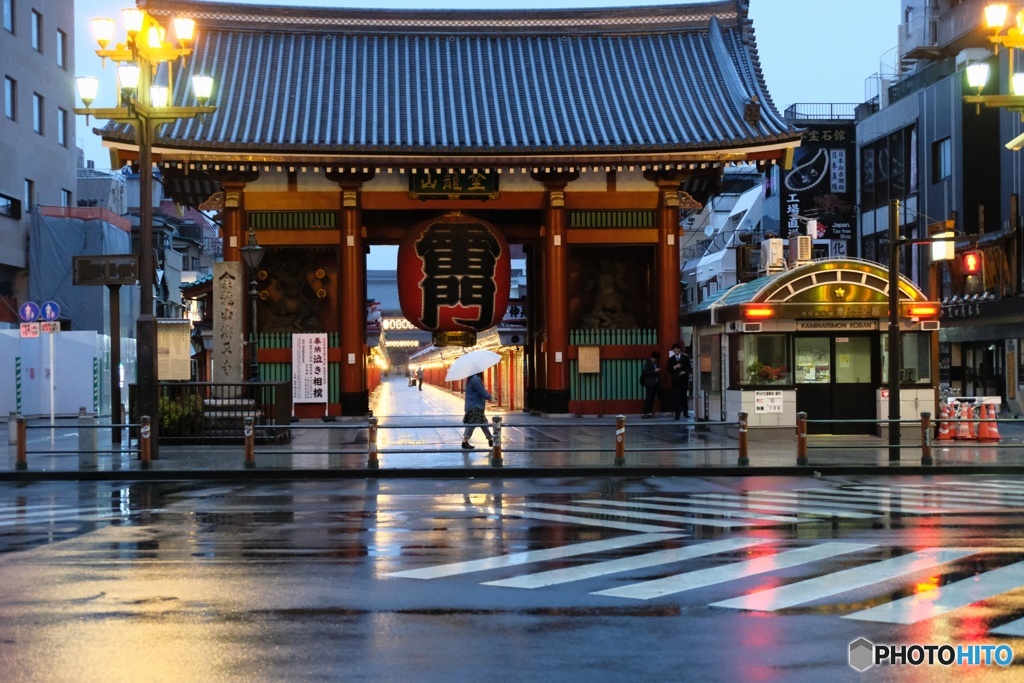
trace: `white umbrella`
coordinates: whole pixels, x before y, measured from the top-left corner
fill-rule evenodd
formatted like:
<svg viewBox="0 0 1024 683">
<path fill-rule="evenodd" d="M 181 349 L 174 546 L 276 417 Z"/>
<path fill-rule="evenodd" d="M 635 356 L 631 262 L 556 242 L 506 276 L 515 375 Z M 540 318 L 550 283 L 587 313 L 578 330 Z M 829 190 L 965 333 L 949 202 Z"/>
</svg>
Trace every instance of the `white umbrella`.
<svg viewBox="0 0 1024 683">
<path fill-rule="evenodd" d="M 499 354 L 489 350 L 480 349 L 468 352 L 456 359 L 448 369 L 445 381 L 456 381 L 464 379 L 483 371 L 498 363 L 501 358 Z"/>
</svg>

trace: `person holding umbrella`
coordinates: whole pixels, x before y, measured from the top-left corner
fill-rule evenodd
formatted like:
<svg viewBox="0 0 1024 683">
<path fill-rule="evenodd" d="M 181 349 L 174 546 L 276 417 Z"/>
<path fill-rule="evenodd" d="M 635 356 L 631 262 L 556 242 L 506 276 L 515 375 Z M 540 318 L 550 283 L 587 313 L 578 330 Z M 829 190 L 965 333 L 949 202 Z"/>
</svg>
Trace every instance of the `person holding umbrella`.
<svg viewBox="0 0 1024 683">
<path fill-rule="evenodd" d="M 464 432 L 464 438 L 461 445 L 462 449 L 471 449 L 469 440 L 476 427 L 480 426 L 488 441 L 488 445 L 493 447 L 493 437 L 489 428 L 486 424 L 485 403 L 493 398 L 486 389 L 483 382 L 483 373 L 481 372 L 468 377 L 465 388 L 465 415 L 463 421 L 467 426 Z"/>
<path fill-rule="evenodd" d="M 454 361 L 449 367 L 445 378 L 445 382 L 467 380 L 465 387 L 465 415 L 462 423 L 470 425 L 465 428 L 462 449 L 470 449 L 469 440 L 476 426 L 480 426 L 488 440 L 488 444 L 493 447 L 493 436 L 486 423 L 485 402 L 494 398 L 487 392 L 483 382 L 483 371 L 497 364 L 501 359 L 500 355 L 488 349 L 479 349 L 465 353 Z"/>
</svg>

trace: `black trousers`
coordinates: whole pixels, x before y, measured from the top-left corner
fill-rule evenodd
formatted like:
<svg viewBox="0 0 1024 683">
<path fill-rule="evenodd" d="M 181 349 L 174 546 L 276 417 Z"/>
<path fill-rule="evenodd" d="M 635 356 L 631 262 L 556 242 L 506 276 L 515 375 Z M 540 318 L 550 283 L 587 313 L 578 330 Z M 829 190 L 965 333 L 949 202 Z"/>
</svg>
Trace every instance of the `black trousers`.
<svg viewBox="0 0 1024 683">
<path fill-rule="evenodd" d="M 645 387 L 645 398 L 642 411 L 644 416 L 653 414 L 653 410 L 658 391 L 658 385 Z"/>
<path fill-rule="evenodd" d="M 676 418 L 678 418 L 682 415 L 688 415 L 689 411 L 688 404 L 688 388 L 686 383 L 673 384 L 671 391 L 672 393 L 673 410 Z"/>
</svg>

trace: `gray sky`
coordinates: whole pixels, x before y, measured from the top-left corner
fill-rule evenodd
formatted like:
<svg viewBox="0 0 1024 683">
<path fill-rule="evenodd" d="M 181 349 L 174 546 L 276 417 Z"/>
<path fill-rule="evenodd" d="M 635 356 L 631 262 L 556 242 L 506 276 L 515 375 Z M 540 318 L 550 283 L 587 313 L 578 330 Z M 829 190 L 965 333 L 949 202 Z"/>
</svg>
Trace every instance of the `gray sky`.
<svg viewBox="0 0 1024 683">
<path fill-rule="evenodd" d="M 865 81 L 878 72 L 885 55 L 895 49 L 900 13 L 900 0 L 861 0 L 842 2 L 834 0 L 750 0 L 750 11 L 765 79 L 775 104 L 782 111 L 791 104 L 812 102 L 833 103 L 866 101 Z M 113 106 L 113 70 L 110 65 L 102 70 L 88 23 L 93 17 L 104 16 L 116 19 L 121 33 L 120 10 L 135 3 L 130 0 L 74 0 L 76 16 L 76 75 L 94 75 L 109 79 L 102 87 L 94 106 Z M 569 8 L 680 4 L 663 0 L 489 0 L 485 4 L 489 9 Z M 427 9 L 475 9 L 481 6 L 480 0 L 323 0 L 322 6 L 343 7 Z M 86 127 L 84 116 L 77 117 L 77 143 L 101 170 L 109 168 L 109 156 L 90 129 L 97 126 L 95 119 Z M 316 5 L 313 1 L 274 0 L 249 4 Z"/>
</svg>

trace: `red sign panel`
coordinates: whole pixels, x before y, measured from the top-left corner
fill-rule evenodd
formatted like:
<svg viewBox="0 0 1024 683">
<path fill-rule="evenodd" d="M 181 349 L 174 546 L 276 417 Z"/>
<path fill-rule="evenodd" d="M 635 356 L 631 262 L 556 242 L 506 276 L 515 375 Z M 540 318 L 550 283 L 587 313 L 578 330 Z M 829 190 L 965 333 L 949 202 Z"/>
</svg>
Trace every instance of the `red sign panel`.
<svg viewBox="0 0 1024 683">
<path fill-rule="evenodd" d="M 502 233 L 490 224 L 461 214 L 453 214 L 421 223 L 409 232 L 399 246 L 397 263 L 400 306 L 405 317 L 420 329 L 431 331 L 481 331 L 496 326 L 505 315 L 510 293 L 511 260 L 508 245 Z"/>
</svg>

